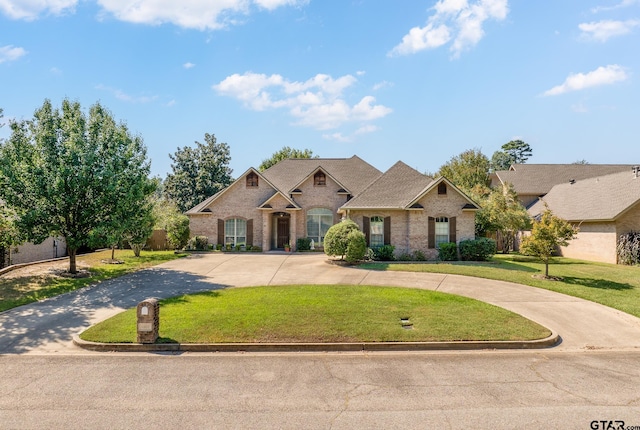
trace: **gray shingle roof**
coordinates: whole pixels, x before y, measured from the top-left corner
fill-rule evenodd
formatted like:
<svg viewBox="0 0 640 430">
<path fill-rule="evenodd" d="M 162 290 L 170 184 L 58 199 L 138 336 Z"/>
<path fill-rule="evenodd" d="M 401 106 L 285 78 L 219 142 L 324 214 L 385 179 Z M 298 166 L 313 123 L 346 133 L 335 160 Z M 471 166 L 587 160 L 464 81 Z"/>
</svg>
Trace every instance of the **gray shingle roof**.
<svg viewBox="0 0 640 430">
<path fill-rule="evenodd" d="M 343 209 L 365 208 L 378 209 L 404 208 L 416 198 L 433 180 L 431 177 L 424 175 L 400 161 L 399 161 L 373 182 L 361 193 L 342 206 Z"/>
<path fill-rule="evenodd" d="M 533 216 L 538 215 L 544 211 L 544 201 L 555 215 L 569 221 L 587 221 L 614 220 L 627 210 L 640 202 L 640 178 L 635 178 L 630 169 L 623 172 L 575 181 L 575 184 L 565 183 L 554 186 L 542 199 L 534 204 L 529 210 L 529 214 Z"/>
<path fill-rule="evenodd" d="M 305 178 L 314 172 L 318 167 L 335 179 L 354 196 L 364 190 L 368 185 L 382 174 L 379 170 L 354 155 L 350 158 L 345 158 L 289 159 L 283 160 L 261 173 L 266 178 L 275 186 L 284 193 L 290 193 Z"/>
<path fill-rule="evenodd" d="M 543 195 L 547 193 L 556 185 L 564 183 L 568 183 L 572 179 L 577 181 L 588 178 L 607 175 L 618 172 L 630 172 L 632 165 L 610 164 L 514 164 L 509 171 L 497 171 L 494 173 L 499 179 L 501 183 L 511 183 L 518 194 L 539 195 Z"/>
</svg>

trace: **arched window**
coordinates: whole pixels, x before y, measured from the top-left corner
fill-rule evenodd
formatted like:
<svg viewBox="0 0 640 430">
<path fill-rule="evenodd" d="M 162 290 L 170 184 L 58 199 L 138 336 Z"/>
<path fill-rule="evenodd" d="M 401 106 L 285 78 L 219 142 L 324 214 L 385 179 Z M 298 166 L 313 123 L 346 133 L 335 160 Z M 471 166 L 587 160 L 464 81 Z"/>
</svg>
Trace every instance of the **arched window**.
<svg viewBox="0 0 640 430">
<path fill-rule="evenodd" d="M 246 245 L 247 224 L 246 220 L 240 219 L 229 219 L 225 221 L 225 245 L 237 246 Z"/>
<path fill-rule="evenodd" d="M 372 248 L 376 248 L 380 247 L 384 245 L 384 218 L 379 216 L 375 216 L 370 218 L 370 227 L 369 246 Z"/>
<path fill-rule="evenodd" d="M 323 245 L 324 238 L 328 229 L 333 225 L 333 210 L 322 208 L 317 208 L 315 209 L 310 209 L 307 213 L 307 237 L 313 240 L 315 246 L 322 247 Z"/>
<path fill-rule="evenodd" d="M 254 172 L 250 172 L 246 177 L 246 187 L 258 187 L 258 175 Z"/>
<path fill-rule="evenodd" d="M 326 184 L 326 175 L 321 171 L 319 171 L 315 173 L 314 178 L 314 186 L 325 186 Z"/>
<path fill-rule="evenodd" d="M 447 243 L 450 241 L 449 234 L 449 219 L 446 217 L 437 217 L 435 220 L 435 243 L 436 249 L 442 243 Z"/>
</svg>

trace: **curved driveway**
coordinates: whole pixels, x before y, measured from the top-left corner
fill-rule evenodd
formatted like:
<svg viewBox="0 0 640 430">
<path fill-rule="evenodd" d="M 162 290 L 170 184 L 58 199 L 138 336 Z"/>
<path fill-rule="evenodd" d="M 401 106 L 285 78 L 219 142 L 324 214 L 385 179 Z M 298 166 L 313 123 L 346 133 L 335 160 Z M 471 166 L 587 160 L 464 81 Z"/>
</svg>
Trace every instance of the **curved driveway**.
<svg viewBox="0 0 640 430">
<path fill-rule="evenodd" d="M 182 294 L 234 286 L 297 284 L 340 284 L 385 285 L 428 289 L 470 297 L 514 311 L 555 331 L 563 338 L 558 350 L 592 350 L 597 349 L 640 350 L 640 319 L 595 303 L 549 291 L 517 284 L 455 275 L 423 273 L 370 271 L 327 264 L 323 254 L 213 254 L 197 254 L 92 286 L 85 289 L 8 311 L 0 314 L 0 353 L 88 353 L 72 344 L 72 337 L 91 325 L 134 305 L 148 297 L 169 297 Z"/>
</svg>

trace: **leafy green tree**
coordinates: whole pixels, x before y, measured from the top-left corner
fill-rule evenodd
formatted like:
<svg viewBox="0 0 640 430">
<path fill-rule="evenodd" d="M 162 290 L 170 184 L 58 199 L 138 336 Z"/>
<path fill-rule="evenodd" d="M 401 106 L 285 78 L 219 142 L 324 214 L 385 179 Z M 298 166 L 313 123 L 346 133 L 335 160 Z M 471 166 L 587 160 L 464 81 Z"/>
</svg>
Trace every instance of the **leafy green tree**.
<svg viewBox="0 0 640 430">
<path fill-rule="evenodd" d="M 230 149 L 227 143 L 218 143 L 214 135 L 205 133 L 205 143 L 195 142 L 195 148 L 190 147 L 178 148 L 175 153 L 169 155 L 173 163 L 171 164 L 172 172 L 168 174 L 164 182 L 164 192 L 167 198 L 174 201 L 181 212 L 185 212 L 199 203 L 223 189 L 232 183 L 231 175 L 232 171 L 229 167 L 230 158 Z"/>
<path fill-rule="evenodd" d="M 532 149 L 530 145 L 521 140 L 514 140 L 502 145 L 502 151 L 496 151 L 492 157 L 492 165 L 495 170 L 508 170 L 512 164 L 520 164 L 525 163 L 532 154 Z"/>
<path fill-rule="evenodd" d="M 313 151 L 309 149 L 305 149 L 301 150 L 291 148 L 285 145 L 283 148 L 273 154 L 270 158 L 263 160 L 259 167 L 259 171 L 263 171 L 283 160 L 289 158 L 297 158 L 301 159 L 318 158 L 318 156 L 313 157 Z"/>
<path fill-rule="evenodd" d="M 548 266 L 550 259 L 557 250 L 559 246 L 567 246 L 569 241 L 575 238 L 579 230 L 569 223 L 553 214 L 550 209 L 546 208 L 539 220 L 534 220 L 530 236 L 524 237 L 521 244 L 520 250 L 523 254 L 538 257 L 545 263 L 545 277 L 549 276 Z"/>
<path fill-rule="evenodd" d="M 186 246 L 190 236 L 189 219 L 187 216 L 181 214 L 177 214 L 168 218 L 165 228 L 168 242 L 175 249 L 181 249 Z"/>
<path fill-rule="evenodd" d="M 481 204 L 482 208 L 478 214 L 478 218 L 486 221 L 485 227 L 486 231 L 495 232 L 499 232 L 503 239 L 503 252 L 508 253 L 513 248 L 517 232 L 528 228 L 530 224 L 530 217 L 526 210 L 519 201 L 511 183 L 506 186 L 492 190 L 490 194 Z"/>
<path fill-rule="evenodd" d="M 126 186 L 136 185 L 136 180 L 146 179 L 150 167 L 141 137 L 131 135 L 125 124 L 117 124 L 109 112 L 98 103 L 91 106 L 88 117 L 82 110 L 79 103 L 64 99 L 61 109 L 54 109 L 50 101 L 46 100 L 40 108 L 35 111 L 33 119 L 11 123 L 11 137 L 0 145 L 0 198 L 16 213 L 16 226 L 27 240 L 38 243 L 50 236 L 61 236 L 65 238 L 69 255 L 69 272 L 77 274 L 76 261 L 77 249 L 88 244 L 91 233 L 114 222 L 112 214 L 116 213 L 123 200 L 121 194 Z"/>
<path fill-rule="evenodd" d="M 349 242 L 350 233 L 360 230 L 357 224 L 353 221 L 348 219 L 341 222 L 330 227 L 325 236 L 323 244 L 325 253 L 330 256 L 340 256 L 342 260 L 347 253 L 350 241 Z"/>
<path fill-rule="evenodd" d="M 449 161 L 440 167 L 438 174 L 448 179 L 465 192 L 468 192 L 478 185 L 488 187 L 490 183 L 489 174 L 489 159 L 478 149 L 471 149 L 463 152 L 460 155 L 452 157 Z"/>
</svg>

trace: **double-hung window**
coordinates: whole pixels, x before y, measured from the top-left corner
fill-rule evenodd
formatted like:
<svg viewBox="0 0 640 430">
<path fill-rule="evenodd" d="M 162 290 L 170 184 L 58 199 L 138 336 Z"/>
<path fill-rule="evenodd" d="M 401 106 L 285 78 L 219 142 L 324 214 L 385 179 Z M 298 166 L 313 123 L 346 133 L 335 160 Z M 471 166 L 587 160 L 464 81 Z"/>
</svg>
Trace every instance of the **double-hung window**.
<svg viewBox="0 0 640 430">
<path fill-rule="evenodd" d="M 370 218 L 370 234 L 369 238 L 370 244 L 368 245 L 372 248 L 378 248 L 384 245 L 384 218 L 379 216 L 375 216 Z"/>
<path fill-rule="evenodd" d="M 315 208 L 317 209 L 312 209 L 307 212 L 307 238 L 314 240 L 314 246 L 322 247 L 326 233 L 333 224 L 333 210 L 322 208 Z"/>
<path fill-rule="evenodd" d="M 435 245 L 437 249 L 441 243 L 447 243 L 450 241 L 449 236 L 449 219 L 446 217 L 439 217 L 435 219 Z"/>
<path fill-rule="evenodd" d="M 229 219 L 225 221 L 225 245 L 238 246 L 246 245 L 246 241 L 247 225 L 246 220 L 240 219 Z"/>
</svg>

